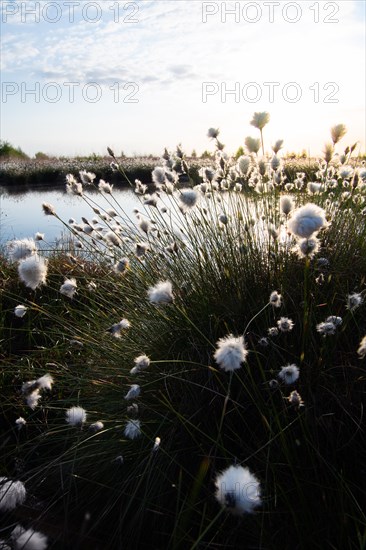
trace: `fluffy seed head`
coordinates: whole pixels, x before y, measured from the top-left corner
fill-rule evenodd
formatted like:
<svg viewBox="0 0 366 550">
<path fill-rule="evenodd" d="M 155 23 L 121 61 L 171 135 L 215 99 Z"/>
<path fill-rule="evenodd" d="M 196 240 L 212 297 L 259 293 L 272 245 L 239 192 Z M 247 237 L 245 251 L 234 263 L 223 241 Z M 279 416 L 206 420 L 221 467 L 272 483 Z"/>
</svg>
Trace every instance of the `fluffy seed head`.
<svg viewBox="0 0 366 550">
<path fill-rule="evenodd" d="M 33 410 L 37 407 L 38 403 L 38 402 L 41 398 L 41 394 L 38 388 L 26 395 L 25 400 L 26 403 L 28 407 L 29 407 Z"/>
<path fill-rule="evenodd" d="M 82 196 L 83 192 L 83 188 L 81 183 L 77 181 L 75 177 L 71 174 L 66 175 L 66 190 L 68 194 L 79 195 L 77 196 Z M 87 182 L 82 182 L 85 183 L 89 183 Z"/>
<path fill-rule="evenodd" d="M 253 138 L 249 136 L 245 138 L 245 144 L 247 149 L 249 153 L 253 153 L 257 154 L 260 148 L 261 144 L 259 139 L 257 139 Z"/>
<path fill-rule="evenodd" d="M 304 404 L 300 394 L 295 390 L 290 393 L 290 394 L 286 399 L 288 400 L 290 404 L 296 408 L 299 408 L 303 406 Z"/>
<path fill-rule="evenodd" d="M 155 440 L 153 448 L 153 452 L 155 452 L 159 449 L 161 441 L 161 438 L 160 437 L 156 437 Z"/>
<path fill-rule="evenodd" d="M 262 130 L 267 123 L 269 122 L 270 118 L 270 116 L 268 112 L 255 112 L 253 116 L 253 120 L 249 123 L 256 128 Z"/>
<path fill-rule="evenodd" d="M 141 243 L 136 243 L 135 248 L 135 252 L 137 257 L 140 258 L 144 256 L 149 249 L 149 245 L 147 243 L 139 242 Z"/>
<path fill-rule="evenodd" d="M 37 253 L 37 248 L 34 239 L 29 238 L 29 239 L 14 240 L 7 243 L 7 247 L 10 259 L 10 260 L 14 262 L 22 260 L 33 255 Z"/>
<path fill-rule="evenodd" d="M 157 189 L 158 188 L 159 188 L 166 183 L 165 169 L 162 167 L 157 166 L 153 171 L 152 174 L 152 179 Z"/>
<path fill-rule="evenodd" d="M 211 139 L 216 139 L 218 137 L 219 133 L 219 129 L 216 129 L 212 127 L 208 129 L 207 136 L 208 137 Z"/>
<path fill-rule="evenodd" d="M 49 203 L 43 203 L 42 206 L 43 211 L 45 215 L 56 215 L 56 212 L 54 206 Z"/>
<path fill-rule="evenodd" d="M 124 274 L 129 267 L 129 262 L 128 258 L 122 258 L 115 264 L 114 269 L 117 273 Z"/>
<path fill-rule="evenodd" d="M 140 230 L 147 234 L 151 231 L 152 224 L 151 223 L 149 219 L 142 217 L 141 217 L 138 223 Z"/>
<path fill-rule="evenodd" d="M 242 156 L 238 158 L 237 168 L 241 175 L 247 175 L 251 162 L 251 160 L 249 156 Z"/>
<path fill-rule="evenodd" d="M 131 327 L 130 322 L 126 319 L 122 319 L 121 321 L 117 323 L 112 325 L 108 330 L 115 338 L 121 338 L 122 332 L 122 331 L 127 329 Z"/>
<path fill-rule="evenodd" d="M 308 239 L 315 233 L 317 233 L 322 228 L 327 226 L 328 224 L 325 217 L 325 213 L 323 209 L 316 205 L 311 203 L 309 203 L 294 211 L 292 216 L 288 223 L 288 227 L 289 231 L 298 237 Z"/>
<path fill-rule="evenodd" d="M 108 231 L 105 235 L 105 240 L 106 240 L 108 244 L 118 247 L 120 247 L 122 243 L 121 238 L 113 231 Z"/>
<path fill-rule="evenodd" d="M 180 193 L 180 199 L 183 204 L 184 207 L 188 209 L 193 208 L 196 204 L 198 200 L 198 193 L 193 189 L 182 189 Z"/>
<path fill-rule="evenodd" d="M 320 193 L 322 185 L 319 183 L 313 182 L 309 182 L 307 186 L 308 192 L 311 194 L 316 194 Z"/>
<path fill-rule="evenodd" d="M 294 208 L 294 203 L 291 197 L 287 195 L 284 195 L 280 197 L 280 212 L 287 216 Z"/>
<path fill-rule="evenodd" d="M 150 360 L 148 356 L 144 355 L 140 355 L 134 359 L 135 366 L 131 369 L 130 374 L 135 374 L 139 372 L 148 368 L 150 364 Z"/>
<path fill-rule="evenodd" d="M 103 192 L 107 194 L 111 194 L 112 192 L 113 186 L 101 179 L 99 182 L 98 187 L 99 191 Z"/>
<path fill-rule="evenodd" d="M 328 318 L 327 316 L 326 322 L 330 322 L 332 323 L 337 327 L 341 325 L 343 321 L 341 317 L 337 316 L 329 316 Z"/>
<path fill-rule="evenodd" d="M 277 291 L 273 291 L 270 295 L 270 297 L 269 301 L 271 305 L 278 308 L 279 307 L 281 307 L 282 303 L 282 296 Z"/>
<path fill-rule="evenodd" d="M 214 358 L 220 367 L 227 372 L 233 371 L 240 368 L 245 361 L 249 351 L 246 349 L 243 336 L 235 337 L 231 334 L 229 335 L 218 340 L 217 344 L 217 348 L 214 354 Z"/>
<path fill-rule="evenodd" d="M 235 515 L 241 515 L 245 513 L 253 513 L 255 508 L 261 505 L 260 483 L 256 477 L 252 474 L 248 468 L 237 465 L 232 465 L 217 476 L 215 481 L 216 489 L 216 498 L 221 505 L 229 512 Z"/>
<path fill-rule="evenodd" d="M 83 184 L 92 184 L 96 176 L 94 173 L 88 172 L 85 170 L 79 172 L 80 178 Z"/>
<path fill-rule="evenodd" d="M 24 484 L 20 481 L 12 481 L 5 477 L 0 477 L 0 511 L 3 512 L 14 510 L 17 506 L 23 504 L 26 498 L 26 490 Z"/>
<path fill-rule="evenodd" d="M 363 302 L 363 299 L 361 294 L 357 293 L 353 293 L 348 295 L 346 308 L 351 311 L 353 311 L 359 307 Z"/>
<path fill-rule="evenodd" d="M 359 347 L 357 351 L 358 354 L 360 359 L 364 359 L 366 355 L 366 334 L 362 339 L 359 345 Z"/>
<path fill-rule="evenodd" d="M 82 407 L 78 406 L 73 406 L 66 411 L 66 421 L 69 425 L 74 426 L 82 426 L 86 421 L 87 414 L 86 412 Z"/>
<path fill-rule="evenodd" d="M 347 127 L 343 124 L 338 124 L 331 128 L 331 137 L 334 145 L 343 138 L 347 131 Z"/>
<path fill-rule="evenodd" d="M 125 438 L 126 437 L 130 439 L 134 439 L 138 438 L 141 434 L 140 421 L 136 419 L 132 420 L 129 420 L 126 424 L 124 431 Z"/>
<path fill-rule="evenodd" d="M 172 283 L 169 281 L 158 282 L 155 286 L 150 287 L 147 294 L 150 302 L 156 304 L 167 304 L 173 302 L 174 298 L 172 290 Z"/>
<path fill-rule="evenodd" d="M 54 382 L 52 375 L 46 374 L 36 380 L 36 383 L 39 389 L 46 389 L 50 391 Z"/>
<path fill-rule="evenodd" d="M 292 384 L 298 380 L 299 376 L 299 371 L 298 367 L 294 364 L 289 364 L 289 365 L 281 367 L 281 369 L 279 373 L 278 374 L 278 378 L 280 378 L 284 383 L 288 385 Z"/>
<path fill-rule="evenodd" d="M 26 420 L 22 417 L 19 417 L 15 422 L 16 425 L 19 431 L 21 429 L 26 425 Z"/>
<path fill-rule="evenodd" d="M 297 244 L 294 250 L 300 258 L 312 258 L 318 253 L 320 246 L 320 242 L 315 236 L 310 238 L 300 239 Z"/>
<path fill-rule="evenodd" d="M 35 254 L 21 261 L 18 266 L 18 272 L 20 280 L 28 287 L 34 290 L 40 286 L 46 284 L 47 270 L 47 261 L 41 257 Z"/>
<path fill-rule="evenodd" d="M 273 152 L 276 154 L 282 149 L 284 141 L 280 139 L 279 141 L 278 139 L 272 147 Z"/>
<path fill-rule="evenodd" d="M 325 162 L 328 164 L 332 158 L 334 154 L 334 147 L 332 143 L 326 143 L 323 150 L 324 158 Z"/>
<path fill-rule="evenodd" d="M 19 525 L 18 524 L 12 532 L 11 536 L 14 546 L 14 550 L 46 550 L 48 545 L 48 540 L 46 536 L 40 532 L 36 531 L 32 528 L 26 529 Z"/>
<path fill-rule="evenodd" d="M 277 325 L 280 331 L 283 332 L 288 332 L 292 330 L 294 326 L 294 324 L 292 320 L 286 317 L 282 317 L 277 321 Z"/>
<path fill-rule="evenodd" d="M 89 429 L 95 432 L 102 430 L 104 428 L 104 424 L 100 421 L 96 421 L 98 422 L 92 423 L 89 427 Z"/>
<path fill-rule="evenodd" d="M 316 328 L 317 332 L 318 332 L 324 336 L 330 335 L 334 335 L 336 331 L 336 326 L 333 322 L 329 321 L 325 321 L 327 322 L 322 322 L 318 324 L 317 324 Z"/>
<path fill-rule="evenodd" d="M 126 395 L 125 394 L 125 399 L 128 400 L 134 399 L 140 396 L 141 390 L 140 386 L 138 384 L 134 384 L 132 385 L 131 385 L 130 389 Z"/>
<path fill-rule="evenodd" d="M 70 278 L 72 279 L 65 279 L 64 283 L 61 285 L 60 289 L 60 293 L 72 299 L 77 289 L 77 283 L 75 278 Z"/>
<path fill-rule="evenodd" d="M 15 307 L 14 312 L 15 316 L 19 318 L 23 318 L 26 313 L 27 309 L 29 309 L 25 306 L 23 305 L 19 305 Z"/>
</svg>

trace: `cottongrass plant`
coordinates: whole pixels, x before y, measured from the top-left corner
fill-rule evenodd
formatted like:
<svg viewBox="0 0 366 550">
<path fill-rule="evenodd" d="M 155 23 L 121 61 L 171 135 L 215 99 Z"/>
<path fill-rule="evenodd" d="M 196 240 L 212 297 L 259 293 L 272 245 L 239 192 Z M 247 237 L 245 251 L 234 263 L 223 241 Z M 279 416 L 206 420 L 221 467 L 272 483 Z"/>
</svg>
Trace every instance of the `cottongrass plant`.
<svg viewBox="0 0 366 550">
<path fill-rule="evenodd" d="M 256 476 L 252 474 L 248 468 L 237 465 L 232 465 L 216 477 L 215 484 L 217 489 L 216 493 L 216 497 L 219 503 L 229 512 L 235 515 L 241 515 L 247 513 L 253 513 L 255 509 L 262 504 L 261 495 L 260 484 Z"/>
<path fill-rule="evenodd" d="M 49 258 L 46 276 L 17 280 L 17 266 L 43 256 L 39 251 L 13 263 L 3 262 L 3 366 L 4 456 L 2 476 L 25 481 L 28 494 L 39 501 L 39 515 L 33 525 L 23 526 L 46 535 L 50 544 L 62 547 L 143 548 L 328 548 L 362 549 L 365 530 L 363 471 L 365 455 L 363 426 L 365 339 L 366 188 L 361 177 L 352 179 L 360 170 L 349 149 L 343 162 L 354 170 L 341 170 L 337 158 L 319 160 L 313 183 L 320 184 L 319 192 L 309 194 L 307 174 L 300 171 L 288 180 L 278 146 L 275 159 L 244 156 L 237 160 L 227 155 L 215 129 L 208 132 L 217 149 L 210 166 L 203 166 L 198 185 L 180 146 L 175 153 L 164 152 L 147 189 L 139 182 L 129 182 L 140 202 L 134 214 L 127 213 L 115 197 L 112 184 L 77 172 L 67 181 L 71 192 L 90 205 L 90 217 L 66 222 L 75 249 Z M 16 509 L 6 511 L 6 545 L 15 546 L 10 533 L 17 522 Z M 109 203 L 105 209 L 89 191 L 91 187 Z M 23 317 L 13 314 L 19 303 L 28 309 Z M 57 208 L 43 205 L 46 215 L 57 215 Z M 117 158 L 111 155 L 115 169 L 125 178 Z M 68 280 L 66 296 L 59 292 Z"/>
<path fill-rule="evenodd" d="M 20 525 L 17 525 L 14 529 L 11 534 L 11 539 L 14 546 L 14 550 L 46 550 L 48 547 L 48 539 L 43 533 L 36 531 L 32 528 L 26 529 Z"/>
<path fill-rule="evenodd" d="M 23 504 L 26 499 L 27 493 L 24 484 L 20 481 L 14 481 L 10 480 L 5 477 L 0 477 L 0 512 L 9 511 L 14 510 L 18 505 Z"/>
</svg>

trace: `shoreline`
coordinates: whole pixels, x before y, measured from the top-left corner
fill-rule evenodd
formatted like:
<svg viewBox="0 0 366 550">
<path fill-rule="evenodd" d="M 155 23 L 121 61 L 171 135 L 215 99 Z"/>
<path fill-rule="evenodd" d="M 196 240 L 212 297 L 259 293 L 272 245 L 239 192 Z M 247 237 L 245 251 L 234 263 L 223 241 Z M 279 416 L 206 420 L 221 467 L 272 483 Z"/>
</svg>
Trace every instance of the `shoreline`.
<svg viewBox="0 0 366 550">
<path fill-rule="evenodd" d="M 96 159 L 68 158 L 41 160 L 4 160 L 0 161 L 0 186 L 8 189 L 19 186 L 24 190 L 31 191 L 46 186 L 50 189 L 62 188 L 65 184 L 66 175 L 71 173 L 77 175 L 82 170 L 95 173 L 97 180 L 102 179 L 120 188 L 126 187 L 130 185 L 127 180 L 123 180 L 121 174 L 111 168 L 110 158 L 105 157 Z M 151 173 L 155 167 L 160 165 L 162 161 L 157 157 L 134 157 L 130 158 L 117 159 L 130 181 L 134 183 L 136 178 L 145 184 L 151 184 Z M 318 167 L 314 159 L 292 159 L 283 161 L 287 182 L 296 176 L 296 172 L 305 172 L 308 179 L 314 178 Z M 215 159 L 187 158 L 190 171 L 190 175 L 196 184 L 200 183 L 199 170 L 202 166 L 215 166 Z"/>
</svg>

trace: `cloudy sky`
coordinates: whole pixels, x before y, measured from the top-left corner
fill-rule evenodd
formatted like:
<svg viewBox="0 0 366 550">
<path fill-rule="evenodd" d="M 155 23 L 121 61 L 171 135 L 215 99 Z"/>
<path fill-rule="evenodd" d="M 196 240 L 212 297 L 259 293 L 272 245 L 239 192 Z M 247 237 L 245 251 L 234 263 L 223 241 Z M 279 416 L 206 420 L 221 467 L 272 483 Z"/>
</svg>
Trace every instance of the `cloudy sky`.
<svg viewBox="0 0 366 550">
<path fill-rule="evenodd" d="M 206 135 L 209 126 L 220 127 L 222 140 L 230 152 L 237 150 L 247 135 L 258 137 L 249 123 L 255 111 L 269 111 L 272 117 L 265 136 L 267 147 L 278 138 L 284 139 L 286 151 L 308 150 L 312 155 L 320 152 L 324 142 L 329 140 L 329 128 L 336 123 L 345 123 L 349 130 L 344 145 L 360 140 L 361 151 L 365 150 L 365 5 L 364 0 L 313 1 L 279 1 L 202 2 L 197 0 L 73 1 L 3 1 L 1 5 L 2 55 L 1 137 L 31 154 L 41 151 L 51 154 L 75 154 L 104 153 L 107 145 L 126 154 L 160 154 L 165 146 L 171 149 L 180 142 L 188 153 L 194 148 L 199 152 L 213 147 Z"/>
</svg>

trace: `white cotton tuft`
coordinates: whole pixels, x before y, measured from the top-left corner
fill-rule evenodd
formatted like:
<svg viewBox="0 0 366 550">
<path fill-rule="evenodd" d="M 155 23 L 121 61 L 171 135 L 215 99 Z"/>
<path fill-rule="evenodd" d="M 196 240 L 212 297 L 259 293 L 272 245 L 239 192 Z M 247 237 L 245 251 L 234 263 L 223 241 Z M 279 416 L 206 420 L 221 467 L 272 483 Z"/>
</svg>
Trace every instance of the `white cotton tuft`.
<svg viewBox="0 0 366 550">
<path fill-rule="evenodd" d="M 246 349 L 243 336 L 239 337 L 234 337 L 231 333 L 229 335 L 218 340 L 217 344 L 217 348 L 214 355 L 214 358 L 220 367 L 225 371 L 229 372 L 241 368 L 243 362 L 245 362 L 249 351 Z"/>
<path fill-rule="evenodd" d="M 124 431 L 125 438 L 126 437 L 130 439 L 134 439 L 138 438 L 141 434 L 140 421 L 138 420 L 129 420 L 126 425 Z"/>
<path fill-rule="evenodd" d="M 165 304 L 170 303 L 174 301 L 174 297 L 172 291 L 172 283 L 169 281 L 163 281 L 165 282 L 160 282 L 154 286 L 150 287 L 148 290 L 148 298 L 151 303 L 160 304 Z"/>
<path fill-rule="evenodd" d="M 73 406 L 66 411 L 66 421 L 69 425 L 74 426 L 80 426 L 86 422 L 86 418 L 87 416 L 86 412 L 82 407 L 78 406 Z"/>
<path fill-rule="evenodd" d="M 39 378 L 38 378 L 36 382 L 38 386 L 40 389 L 44 389 L 51 390 L 54 382 L 52 375 L 46 374 Z"/>
<path fill-rule="evenodd" d="M 130 323 L 127 319 L 123 319 L 119 322 L 114 324 L 108 329 L 111 334 L 116 338 L 121 338 L 122 330 L 126 330 L 126 329 L 130 328 Z"/>
<path fill-rule="evenodd" d="M 280 197 L 280 211 L 286 216 L 290 214 L 290 213 L 294 208 L 294 203 L 291 197 L 292 196 L 285 195 Z"/>
<path fill-rule="evenodd" d="M 316 205 L 311 203 L 309 203 L 294 211 L 291 218 L 288 223 L 288 227 L 289 231 L 298 237 L 307 239 L 324 227 L 327 227 L 328 224 L 325 217 L 325 213 L 323 209 Z"/>
<path fill-rule="evenodd" d="M 14 240 L 7 243 L 7 247 L 10 259 L 10 260 L 14 262 L 22 260 L 33 255 L 37 253 L 37 248 L 34 239 L 29 238 L 29 239 Z"/>
<path fill-rule="evenodd" d="M 48 541 L 46 536 L 39 532 L 31 528 L 25 530 L 21 525 L 17 525 L 11 534 L 14 546 L 14 550 L 46 550 L 48 545 Z"/>
<path fill-rule="evenodd" d="M 281 317 L 277 322 L 278 329 L 282 332 L 289 332 L 293 329 L 294 325 L 293 321 L 290 319 L 286 317 Z"/>
<path fill-rule="evenodd" d="M 298 367 L 294 364 L 289 364 L 291 365 L 283 366 L 278 374 L 278 378 L 280 378 L 285 384 L 289 385 L 294 383 L 298 380 L 299 376 L 299 371 Z"/>
<path fill-rule="evenodd" d="M 24 484 L 20 481 L 13 481 L 5 477 L 0 477 L 0 512 L 12 511 L 19 505 L 23 504 L 26 498 L 26 490 Z"/>
<path fill-rule="evenodd" d="M 257 478 L 252 474 L 248 468 L 237 465 L 232 465 L 216 477 L 215 483 L 217 490 L 215 495 L 217 500 L 226 510 L 234 515 L 241 515 L 245 513 L 253 513 L 255 508 L 262 504 L 260 489 L 260 484 Z"/>
<path fill-rule="evenodd" d="M 19 305 L 15 307 L 14 312 L 15 316 L 19 318 L 23 318 L 24 317 L 26 313 L 28 308 L 26 306 L 22 305 Z"/>
<path fill-rule="evenodd" d="M 324 336 L 330 335 L 334 335 L 336 331 L 336 325 L 331 321 L 326 321 L 320 323 L 316 325 L 316 328 L 317 332 L 318 332 Z"/>
<path fill-rule="evenodd" d="M 356 309 L 363 303 L 363 299 L 361 294 L 359 293 L 352 293 L 347 296 L 347 303 L 346 308 L 351 311 L 353 311 Z"/>
<path fill-rule="evenodd" d="M 141 390 L 140 386 L 138 384 L 134 384 L 130 386 L 130 390 L 128 392 L 125 396 L 125 399 L 128 400 L 134 399 L 140 396 Z"/>
<path fill-rule="evenodd" d="M 116 263 L 114 267 L 114 271 L 117 273 L 124 274 L 129 267 L 129 262 L 128 258 L 122 258 Z"/>
<path fill-rule="evenodd" d="M 366 355 L 366 335 L 361 339 L 357 352 L 358 354 L 360 359 L 364 359 Z"/>
<path fill-rule="evenodd" d="M 60 293 L 72 299 L 77 289 L 77 283 L 75 278 L 70 278 L 72 279 L 65 279 L 64 283 L 61 285 L 60 289 Z"/>
<path fill-rule="evenodd" d="M 38 388 L 37 388 L 26 396 L 25 399 L 27 406 L 29 407 L 33 410 L 37 407 L 38 403 L 38 401 L 41 399 L 41 395 Z"/>
<path fill-rule="evenodd" d="M 272 306 L 277 308 L 281 307 L 282 303 L 282 296 L 276 291 L 272 291 L 270 295 L 270 297 L 269 301 Z"/>
<path fill-rule="evenodd" d="M 180 199 L 183 204 L 185 208 L 193 208 L 196 204 L 198 200 L 198 193 L 193 189 L 182 189 L 180 193 Z"/>
<path fill-rule="evenodd" d="M 49 203 L 43 203 L 42 206 L 43 211 L 45 215 L 56 215 L 56 212 L 54 206 Z"/>
<path fill-rule="evenodd" d="M 131 369 L 130 373 L 132 374 L 136 374 L 148 368 L 150 364 L 150 360 L 148 356 L 144 355 L 140 355 L 134 359 L 135 366 Z"/>
<path fill-rule="evenodd" d="M 98 190 L 107 194 L 111 194 L 112 192 L 113 186 L 101 179 L 98 185 Z"/>
<path fill-rule="evenodd" d="M 47 270 L 47 261 L 41 257 L 35 254 L 21 261 L 18 266 L 18 272 L 20 280 L 28 287 L 34 290 L 40 286 L 46 284 Z"/>
<path fill-rule="evenodd" d="M 26 425 L 26 420 L 22 417 L 18 417 L 20 418 L 16 419 L 15 423 L 19 431 L 20 430 Z"/>
<path fill-rule="evenodd" d="M 104 428 L 104 424 L 100 421 L 97 421 L 93 423 L 89 426 L 89 429 L 95 432 L 102 430 Z"/>
<path fill-rule="evenodd" d="M 300 239 L 297 244 L 295 250 L 300 258 L 312 258 L 318 253 L 320 246 L 320 241 L 315 237 L 311 237 L 313 238 L 308 238 Z"/>
</svg>

